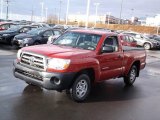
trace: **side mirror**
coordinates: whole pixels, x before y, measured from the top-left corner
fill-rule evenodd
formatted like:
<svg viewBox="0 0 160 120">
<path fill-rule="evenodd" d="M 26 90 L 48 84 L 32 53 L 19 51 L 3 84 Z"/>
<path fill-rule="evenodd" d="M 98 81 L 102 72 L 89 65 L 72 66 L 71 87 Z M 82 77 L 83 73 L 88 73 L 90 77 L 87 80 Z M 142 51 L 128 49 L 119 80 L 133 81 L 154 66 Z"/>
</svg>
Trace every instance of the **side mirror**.
<svg viewBox="0 0 160 120">
<path fill-rule="evenodd" d="M 109 53 L 114 52 L 114 47 L 112 46 L 103 46 L 102 49 L 102 51 L 100 52 L 105 53 Z"/>
</svg>

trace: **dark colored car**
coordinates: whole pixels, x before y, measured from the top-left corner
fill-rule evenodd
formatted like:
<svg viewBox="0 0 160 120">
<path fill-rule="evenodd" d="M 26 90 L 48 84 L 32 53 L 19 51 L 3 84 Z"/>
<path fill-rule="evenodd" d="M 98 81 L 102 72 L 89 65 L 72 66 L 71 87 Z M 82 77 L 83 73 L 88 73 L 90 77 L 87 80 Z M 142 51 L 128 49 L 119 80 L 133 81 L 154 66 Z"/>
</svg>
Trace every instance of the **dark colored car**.
<svg viewBox="0 0 160 120">
<path fill-rule="evenodd" d="M 6 30 L 16 25 L 17 24 L 15 24 L 11 22 L 0 22 L 0 31 Z"/>
<path fill-rule="evenodd" d="M 158 41 L 157 42 L 157 49 L 160 49 L 160 36 L 156 36 L 158 37 L 154 37 L 154 40 Z"/>
<path fill-rule="evenodd" d="M 3 43 L 12 44 L 14 36 L 18 35 L 18 34 L 27 32 L 33 29 L 35 29 L 35 27 L 31 26 L 15 26 L 11 28 L 9 28 L 9 29 L 4 31 L 0 31 L 0 42 Z"/>
<path fill-rule="evenodd" d="M 18 47 L 22 47 L 41 44 L 46 44 L 48 40 L 49 37 L 52 36 L 56 35 L 57 32 L 60 32 L 61 34 L 61 31 L 57 29 L 49 28 L 38 28 L 33 30 L 32 30 L 26 33 L 20 34 L 14 37 L 13 41 L 13 45 L 17 46 Z"/>
<path fill-rule="evenodd" d="M 137 42 L 132 36 L 123 34 L 119 34 L 120 39 L 123 46 L 137 47 Z"/>
</svg>

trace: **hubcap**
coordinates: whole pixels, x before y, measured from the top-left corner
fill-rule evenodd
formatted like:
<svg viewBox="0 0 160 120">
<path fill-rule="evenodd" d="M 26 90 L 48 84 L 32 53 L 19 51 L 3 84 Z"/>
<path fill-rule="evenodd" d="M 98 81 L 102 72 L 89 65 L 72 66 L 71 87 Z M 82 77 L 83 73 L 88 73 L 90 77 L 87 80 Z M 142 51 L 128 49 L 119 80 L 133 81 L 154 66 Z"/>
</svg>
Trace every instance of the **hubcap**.
<svg viewBox="0 0 160 120">
<path fill-rule="evenodd" d="M 80 98 L 84 97 L 84 96 L 86 93 L 88 88 L 88 84 L 87 84 L 86 80 L 80 80 L 77 85 L 76 88 L 76 94 L 78 98 Z"/>
<path fill-rule="evenodd" d="M 145 44 L 144 47 L 145 49 L 149 50 L 150 49 L 150 45 L 149 44 Z"/>
<path fill-rule="evenodd" d="M 136 76 L 136 70 L 134 69 L 132 69 L 130 75 L 130 81 L 133 82 L 135 80 Z"/>
</svg>

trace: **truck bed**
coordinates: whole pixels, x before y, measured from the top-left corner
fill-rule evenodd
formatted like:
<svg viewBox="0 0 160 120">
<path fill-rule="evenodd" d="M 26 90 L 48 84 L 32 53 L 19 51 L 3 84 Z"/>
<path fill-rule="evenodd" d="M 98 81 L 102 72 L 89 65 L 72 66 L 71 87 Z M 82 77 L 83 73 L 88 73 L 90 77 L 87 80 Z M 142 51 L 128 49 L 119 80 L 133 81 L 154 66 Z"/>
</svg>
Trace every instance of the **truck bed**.
<svg viewBox="0 0 160 120">
<path fill-rule="evenodd" d="M 135 51 L 139 50 L 137 51 L 142 51 L 146 50 L 142 47 L 135 47 L 123 46 L 122 48 L 124 52 L 126 51 L 130 51 L 137 50 Z"/>
</svg>

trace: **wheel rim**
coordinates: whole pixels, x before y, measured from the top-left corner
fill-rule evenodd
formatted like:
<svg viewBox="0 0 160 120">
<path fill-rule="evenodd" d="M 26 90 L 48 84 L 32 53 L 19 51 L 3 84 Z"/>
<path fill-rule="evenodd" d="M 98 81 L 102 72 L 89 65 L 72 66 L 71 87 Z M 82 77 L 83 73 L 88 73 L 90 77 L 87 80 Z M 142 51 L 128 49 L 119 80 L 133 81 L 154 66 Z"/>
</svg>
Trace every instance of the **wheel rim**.
<svg viewBox="0 0 160 120">
<path fill-rule="evenodd" d="M 87 92 L 88 88 L 88 84 L 87 84 L 86 80 L 81 80 L 77 83 L 76 90 L 76 94 L 78 98 L 80 98 L 84 97 Z"/>
<path fill-rule="evenodd" d="M 132 83 L 135 79 L 136 77 L 136 70 L 134 69 L 132 69 L 130 73 L 130 80 Z"/>
<path fill-rule="evenodd" d="M 149 44 L 145 44 L 144 47 L 145 49 L 149 50 L 150 49 L 150 45 Z"/>
</svg>

